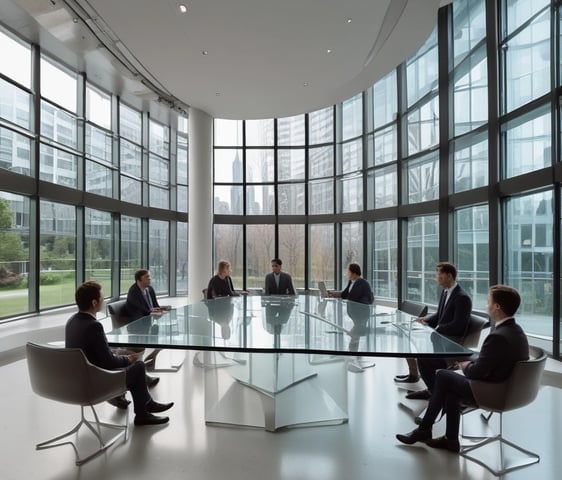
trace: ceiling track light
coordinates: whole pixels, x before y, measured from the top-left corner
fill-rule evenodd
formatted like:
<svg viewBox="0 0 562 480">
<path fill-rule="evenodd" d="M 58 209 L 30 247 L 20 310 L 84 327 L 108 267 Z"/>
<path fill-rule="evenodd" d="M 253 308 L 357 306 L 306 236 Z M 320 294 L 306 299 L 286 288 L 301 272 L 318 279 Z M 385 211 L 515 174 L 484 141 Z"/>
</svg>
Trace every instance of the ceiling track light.
<svg viewBox="0 0 562 480">
<path fill-rule="evenodd" d="M 183 4 L 180 4 L 179 7 L 179 11 L 183 14 L 187 13 L 187 6 Z"/>
</svg>

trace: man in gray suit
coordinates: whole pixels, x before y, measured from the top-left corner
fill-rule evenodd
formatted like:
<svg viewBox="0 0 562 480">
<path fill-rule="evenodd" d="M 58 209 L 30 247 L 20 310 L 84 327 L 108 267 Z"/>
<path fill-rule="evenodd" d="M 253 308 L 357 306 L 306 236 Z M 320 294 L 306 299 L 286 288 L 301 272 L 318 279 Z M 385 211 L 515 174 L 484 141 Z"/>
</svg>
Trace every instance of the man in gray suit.
<svg viewBox="0 0 562 480">
<path fill-rule="evenodd" d="M 460 446 L 458 439 L 461 405 L 470 405 L 475 403 L 469 380 L 480 380 L 497 383 L 505 381 L 510 375 L 516 363 L 528 359 L 529 349 L 527 338 L 520 326 L 515 321 L 514 315 L 520 305 L 521 299 L 519 293 L 514 288 L 503 285 L 497 285 L 490 288 L 487 309 L 491 320 L 495 327 L 485 340 L 476 360 L 459 362 L 465 376 L 450 370 L 439 370 L 436 375 L 435 386 L 425 414 L 418 428 L 407 434 L 397 434 L 396 438 L 402 443 L 409 444 L 424 442 L 430 447 L 459 452 Z M 432 426 L 442 410 L 446 415 L 446 436 L 432 439 Z"/>
<path fill-rule="evenodd" d="M 296 295 L 293 285 L 291 275 L 281 271 L 282 262 L 280 258 L 276 258 L 271 261 L 272 272 L 266 275 L 265 280 L 265 284 L 264 295 Z"/>
</svg>

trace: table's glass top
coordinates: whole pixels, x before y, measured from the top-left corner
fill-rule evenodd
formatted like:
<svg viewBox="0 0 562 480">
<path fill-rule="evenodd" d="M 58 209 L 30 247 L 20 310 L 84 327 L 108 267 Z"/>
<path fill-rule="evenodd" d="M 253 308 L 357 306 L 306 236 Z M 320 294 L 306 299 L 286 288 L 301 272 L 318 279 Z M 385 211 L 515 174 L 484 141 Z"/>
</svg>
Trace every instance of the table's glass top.
<svg viewBox="0 0 562 480">
<path fill-rule="evenodd" d="M 437 356 L 446 357 L 471 355 L 471 351 L 449 340 L 427 327 L 412 321 L 413 317 L 403 312 L 384 307 L 307 295 L 291 296 L 250 296 L 218 298 L 176 308 L 159 317 L 151 316 L 141 318 L 107 334 L 108 342 L 112 345 L 121 345 L 223 351 L 310 353 L 323 354 L 408 357 Z"/>
</svg>

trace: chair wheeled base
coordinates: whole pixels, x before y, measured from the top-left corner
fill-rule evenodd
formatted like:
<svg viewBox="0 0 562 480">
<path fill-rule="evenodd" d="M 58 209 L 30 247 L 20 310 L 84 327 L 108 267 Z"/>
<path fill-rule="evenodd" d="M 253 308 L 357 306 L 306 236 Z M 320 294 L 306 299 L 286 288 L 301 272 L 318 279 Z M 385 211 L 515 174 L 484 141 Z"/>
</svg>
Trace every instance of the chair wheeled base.
<svg viewBox="0 0 562 480">
<path fill-rule="evenodd" d="M 76 460 L 75 462 L 77 466 L 82 465 L 103 452 L 118 441 L 122 439 L 126 441 L 128 437 L 129 418 L 126 414 L 126 424 L 116 424 L 101 422 L 92 404 L 90 405 L 95 419 L 94 423 L 87 419 L 85 415 L 84 406 L 81 406 L 81 420 L 72 429 L 65 433 L 36 445 L 36 450 L 42 450 L 67 445 L 71 445 L 75 452 Z M 99 448 L 93 452 L 86 456 L 81 457 L 77 446 L 72 440 L 60 441 L 75 434 L 78 436 L 80 429 L 85 425 L 94 435 L 99 443 Z M 106 440 L 102 434 L 102 427 L 116 431 L 118 432 Z"/>
</svg>

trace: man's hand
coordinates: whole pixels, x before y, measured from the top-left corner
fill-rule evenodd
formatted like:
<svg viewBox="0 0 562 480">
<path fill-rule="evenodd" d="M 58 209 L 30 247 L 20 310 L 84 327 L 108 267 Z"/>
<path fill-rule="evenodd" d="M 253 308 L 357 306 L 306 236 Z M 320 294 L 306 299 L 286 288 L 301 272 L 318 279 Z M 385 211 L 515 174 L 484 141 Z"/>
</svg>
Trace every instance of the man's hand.
<svg viewBox="0 0 562 480">
<path fill-rule="evenodd" d="M 458 362 L 459 367 L 463 370 L 472 362 L 469 361 L 465 361 L 461 362 Z"/>
<path fill-rule="evenodd" d="M 417 322 L 422 324 L 426 324 L 425 323 L 424 317 L 418 317 L 414 320 Z"/>
<path fill-rule="evenodd" d="M 166 312 L 159 308 L 153 308 L 151 311 L 151 315 L 158 317 L 162 316 L 162 315 Z"/>
<path fill-rule="evenodd" d="M 136 353 L 132 353 L 128 355 L 127 356 L 130 364 L 132 364 L 139 360 L 141 356 L 140 354 Z"/>
</svg>

